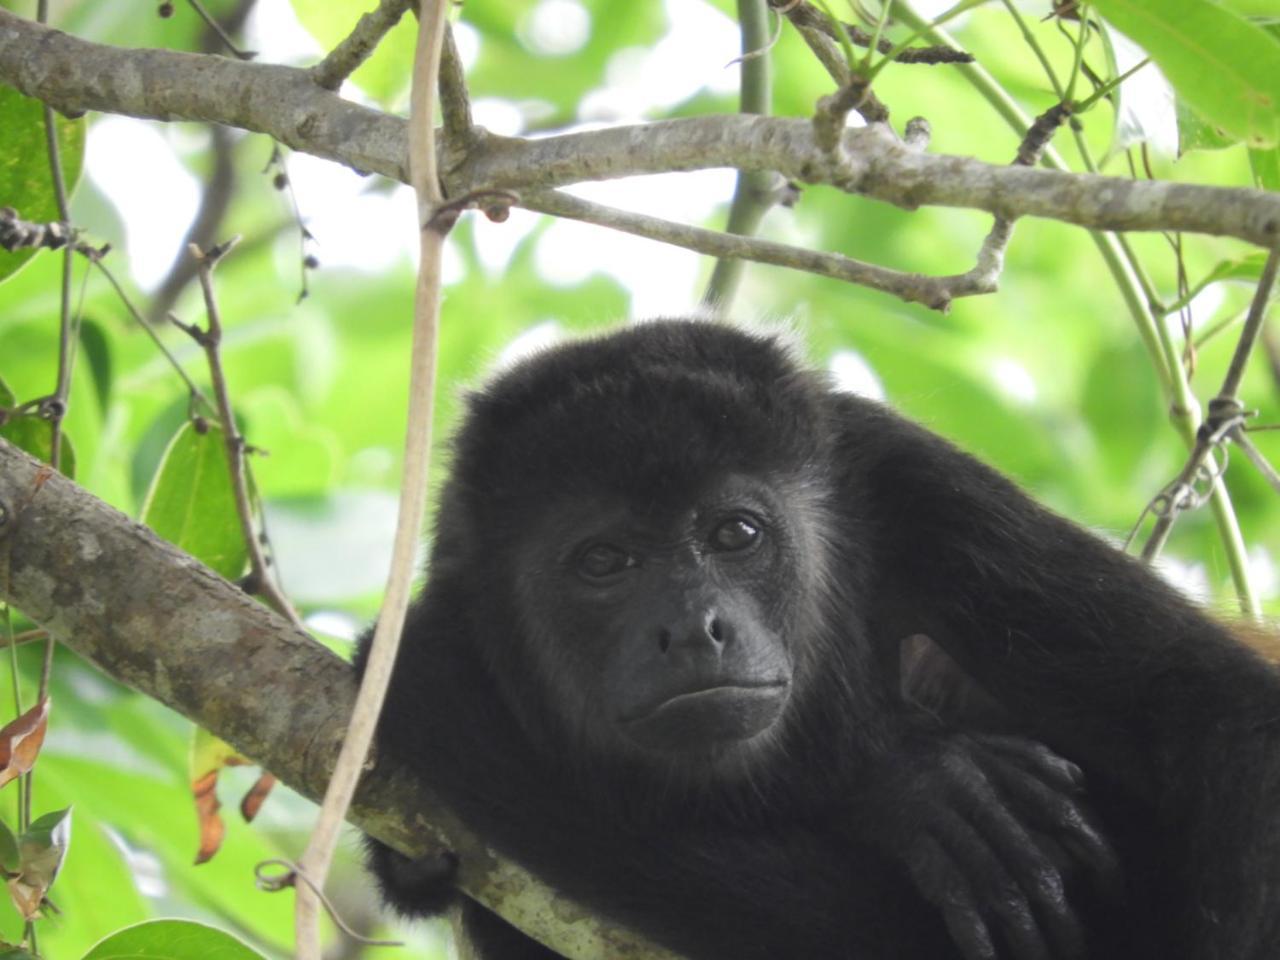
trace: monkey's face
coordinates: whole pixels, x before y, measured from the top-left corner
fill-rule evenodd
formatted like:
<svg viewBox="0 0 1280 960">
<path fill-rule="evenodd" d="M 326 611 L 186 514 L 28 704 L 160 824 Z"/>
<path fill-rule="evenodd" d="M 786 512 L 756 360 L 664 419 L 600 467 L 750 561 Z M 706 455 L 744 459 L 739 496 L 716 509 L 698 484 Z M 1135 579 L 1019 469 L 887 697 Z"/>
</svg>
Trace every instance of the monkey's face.
<svg viewBox="0 0 1280 960">
<path fill-rule="evenodd" d="M 811 591 L 804 585 L 814 563 L 805 513 L 781 495 L 777 483 L 733 475 L 708 484 L 680 502 L 636 501 L 614 496 L 585 497 L 553 507 L 520 554 L 517 601 L 531 658 L 554 708 L 587 743 L 615 755 L 620 743 L 645 755 L 689 758 L 734 755 L 767 742 L 780 725 L 797 679 L 794 646 L 813 621 Z"/>
</svg>

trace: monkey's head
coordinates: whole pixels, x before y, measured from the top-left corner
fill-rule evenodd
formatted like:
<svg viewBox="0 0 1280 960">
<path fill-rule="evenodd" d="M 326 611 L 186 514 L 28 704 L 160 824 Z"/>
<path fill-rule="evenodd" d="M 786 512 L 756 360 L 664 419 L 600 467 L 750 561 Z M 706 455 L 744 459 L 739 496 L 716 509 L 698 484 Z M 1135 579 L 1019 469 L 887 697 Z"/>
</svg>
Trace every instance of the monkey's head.
<svg viewBox="0 0 1280 960">
<path fill-rule="evenodd" d="M 457 439 L 454 478 L 442 508 L 442 529 L 452 528 L 451 547 L 437 549 L 437 561 L 460 558 L 467 575 L 484 584 L 478 636 L 505 698 L 532 727 L 552 720 L 556 735 L 610 757 L 627 754 L 661 762 L 749 756 L 780 732 L 794 696 L 810 672 L 811 640 L 823 621 L 828 530 L 824 383 L 798 367 L 776 342 L 710 323 L 660 323 L 558 348 L 508 370 L 471 400 L 469 415 Z"/>
</svg>

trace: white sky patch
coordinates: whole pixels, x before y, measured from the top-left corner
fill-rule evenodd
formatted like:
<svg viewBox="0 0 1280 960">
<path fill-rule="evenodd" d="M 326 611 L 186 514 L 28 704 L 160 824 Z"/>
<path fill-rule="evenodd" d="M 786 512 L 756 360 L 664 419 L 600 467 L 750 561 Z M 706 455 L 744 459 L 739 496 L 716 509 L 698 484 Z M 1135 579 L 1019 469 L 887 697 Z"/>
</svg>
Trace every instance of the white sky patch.
<svg viewBox="0 0 1280 960">
<path fill-rule="evenodd" d="M 504 369 L 532 354 L 553 346 L 564 339 L 564 330 L 556 320 L 545 320 L 525 330 L 505 345 L 493 362 L 491 369 L 495 371 Z"/>
<path fill-rule="evenodd" d="M 990 367 L 990 373 L 995 383 L 1004 394 L 1013 400 L 1026 404 L 1031 404 L 1037 399 L 1038 389 L 1034 379 L 1026 367 L 1012 358 L 1003 357 L 994 359 Z"/>
<path fill-rule="evenodd" d="M 671 29 L 653 47 L 633 47 L 618 51 L 608 62 L 605 86 L 587 95 L 579 106 L 580 119 L 631 122 L 683 102 L 705 88 L 717 93 L 735 92 L 738 84 L 738 65 L 725 66 L 741 54 L 738 24 L 703 0 L 665 0 L 664 9 Z"/>
<path fill-rule="evenodd" d="M 324 52 L 317 42 L 298 20 L 290 3 L 273 0 L 255 4 L 245 26 L 245 41 L 248 48 L 258 52 L 257 62 L 297 64 L 314 62 L 323 56 Z M 353 12 L 353 27 L 358 15 Z"/>
<path fill-rule="evenodd" d="M 1202 603 L 1208 603 L 1213 599 L 1206 568 L 1202 562 L 1187 562 L 1165 554 L 1156 558 L 1154 568 L 1167 582 L 1190 598 Z"/>
<path fill-rule="evenodd" d="M 481 43 L 478 31 L 463 20 L 454 20 L 451 25 L 454 39 L 462 65 L 465 70 L 470 70 L 478 59 Z"/>
<path fill-rule="evenodd" d="M 861 354 L 851 350 L 839 350 L 831 356 L 828 366 L 835 388 L 870 399 L 882 401 L 886 399 L 886 393 L 882 382 L 871 366 Z"/>
<path fill-rule="evenodd" d="M 1193 331 L 1200 329 L 1207 323 L 1213 320 L 1226 299 L 1226 292 L 1222 283 L 1213 283 L 1198 293 L 1190 302 L 1191 326 Z M 1182 327 L 1181 312 L 1175 312 L 1165 316 L 1164 321 L 1176 338 L 1181 338 L 1183 332 Z"/>
<path fill-rule="evenodd" d="M 518 105 L 509 100 L 498 98 L 480 98 L 472 101 L 472 114 L 475 123 L 493 133 L 503 136 L 517 136 L 523 132 L 525 125 L 525 115 Z"/>
<path fill-rule="evenodd" d="M 612 276 L 631 292 L 633 316 L 686 313 L 697 298 L 696 286 L 703 272 L 702 258 L 692 252 L 620 232 L 565 219 L 554 222 L 539 240 L 535 264 L 540 275 L 549 282 L 565 286 L 579 284 L 596 272 Z M 656 175 L 576 185 L 567 190 L 588 200 L 686 223 L 699 223 L 731 198 L 735 176 L 732 171 L 712 170 Z"/>
<path fill-rule="evenodd" d="M 304 623 L 310 630 L 332 637 L 354 643 L 364 629 L 364 623 L 346 612 L 320 610 L 306 616 Z"/>
<path fill-rule="evenodd" d="M 591 17 L 587 9 L 575 0 L 541 0 L 520 22 L 517 29 L 520 40 L 534 53 L 545 56 L 563 56 L 576 52 L 585 44 L 590 35 Z"/>
<path fill-rule="evenodd" d="M 383 272 L 404 260 L 416 257 L 418 244 L 415 217 L 416 206 L 412 190 L 400 184 L 389 192 L 370 190 L 376 181 L 358 174 L 346 167 L 301 153 L 293 153 L 287 157 L 287 169 L 304 222 L 314 238 L 313 250 L 323 266 L 347 266 L 371 272 Z"/>
<path fill-rule="evenodd" d="M 492 222 L 482 214 L 473 214 L 473 233 L 477 258 L 492 277 L 504 273 L 517 247 L 537 226 L 542 219 L 541 215 L 513 206 L 507 219 L 500 223 Z"/>
<path fill-rule="evenodd" d="M 162 280 L 179 251 L 184 235 L 198 208 L 200 191 L 198 181 L 183 167 L 155 125 L 129 118 L 108 116 L 90 125 L 86 150 L 91 162 L 84 167 L 93 181 L 119 211 L 124 224 L 124 238 L 133 277 L 142 288 L 152 291 Z"/>
<path fill-rule="evenodd" d="M 1272 555 L 1264 546 L 1256 545 L 1250 548 L 1248 558 L 1250 578 L 1256 592 L 1261 597 L 1267 599 L 1276 597 L 1280 592 L 1280 572 Z"/>
</svg>

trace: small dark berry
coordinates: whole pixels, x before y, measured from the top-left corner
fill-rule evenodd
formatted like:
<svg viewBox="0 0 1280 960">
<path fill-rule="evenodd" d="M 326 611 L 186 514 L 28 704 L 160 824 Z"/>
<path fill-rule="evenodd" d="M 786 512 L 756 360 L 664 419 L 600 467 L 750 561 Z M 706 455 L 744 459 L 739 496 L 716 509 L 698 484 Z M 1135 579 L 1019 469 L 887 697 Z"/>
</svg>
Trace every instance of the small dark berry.
<svg viewBox="0 0 1280 960">
<path fill-rule="evenodd" d="M 288 184 L 288 179 L 286 173 L 280 172 L 273 177 L 273 185 L 276 190 L 284 190 Z"/>
<path fill-rule="evenodd" d="M 161 3 L 158 8 L 158 15 L 162 18 L 169 18 L 173 16 L 175 9 L 173 3 L 166 0 L 166 2 Z"/>
</svg>

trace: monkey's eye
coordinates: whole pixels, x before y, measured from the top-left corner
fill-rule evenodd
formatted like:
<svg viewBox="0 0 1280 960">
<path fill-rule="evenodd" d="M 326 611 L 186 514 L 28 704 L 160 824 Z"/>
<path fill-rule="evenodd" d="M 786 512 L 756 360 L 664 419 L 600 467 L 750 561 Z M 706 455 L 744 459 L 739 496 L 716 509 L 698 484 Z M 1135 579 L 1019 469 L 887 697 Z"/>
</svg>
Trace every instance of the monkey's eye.
<svg viewBox="0 0 1280 960">
<path fill-rule="evenodd" d="M 717 551 L 732 552 L 745 550 L 755 545 L 761 537 L 761 529 L 752 521 L 741 516 L 731 518 L 721 523 L 713 530 L 709 539 L 710 546 Z"/>
<path fill-rule="evenodd" d="M 635 565 L 635 559 L 623 550 L 607 544 L 596 544 L 580 554 L 576 561 L 577 572 L 588 580 L 602 580 L 614 576 L 627 568 Z"/>
</svg>

